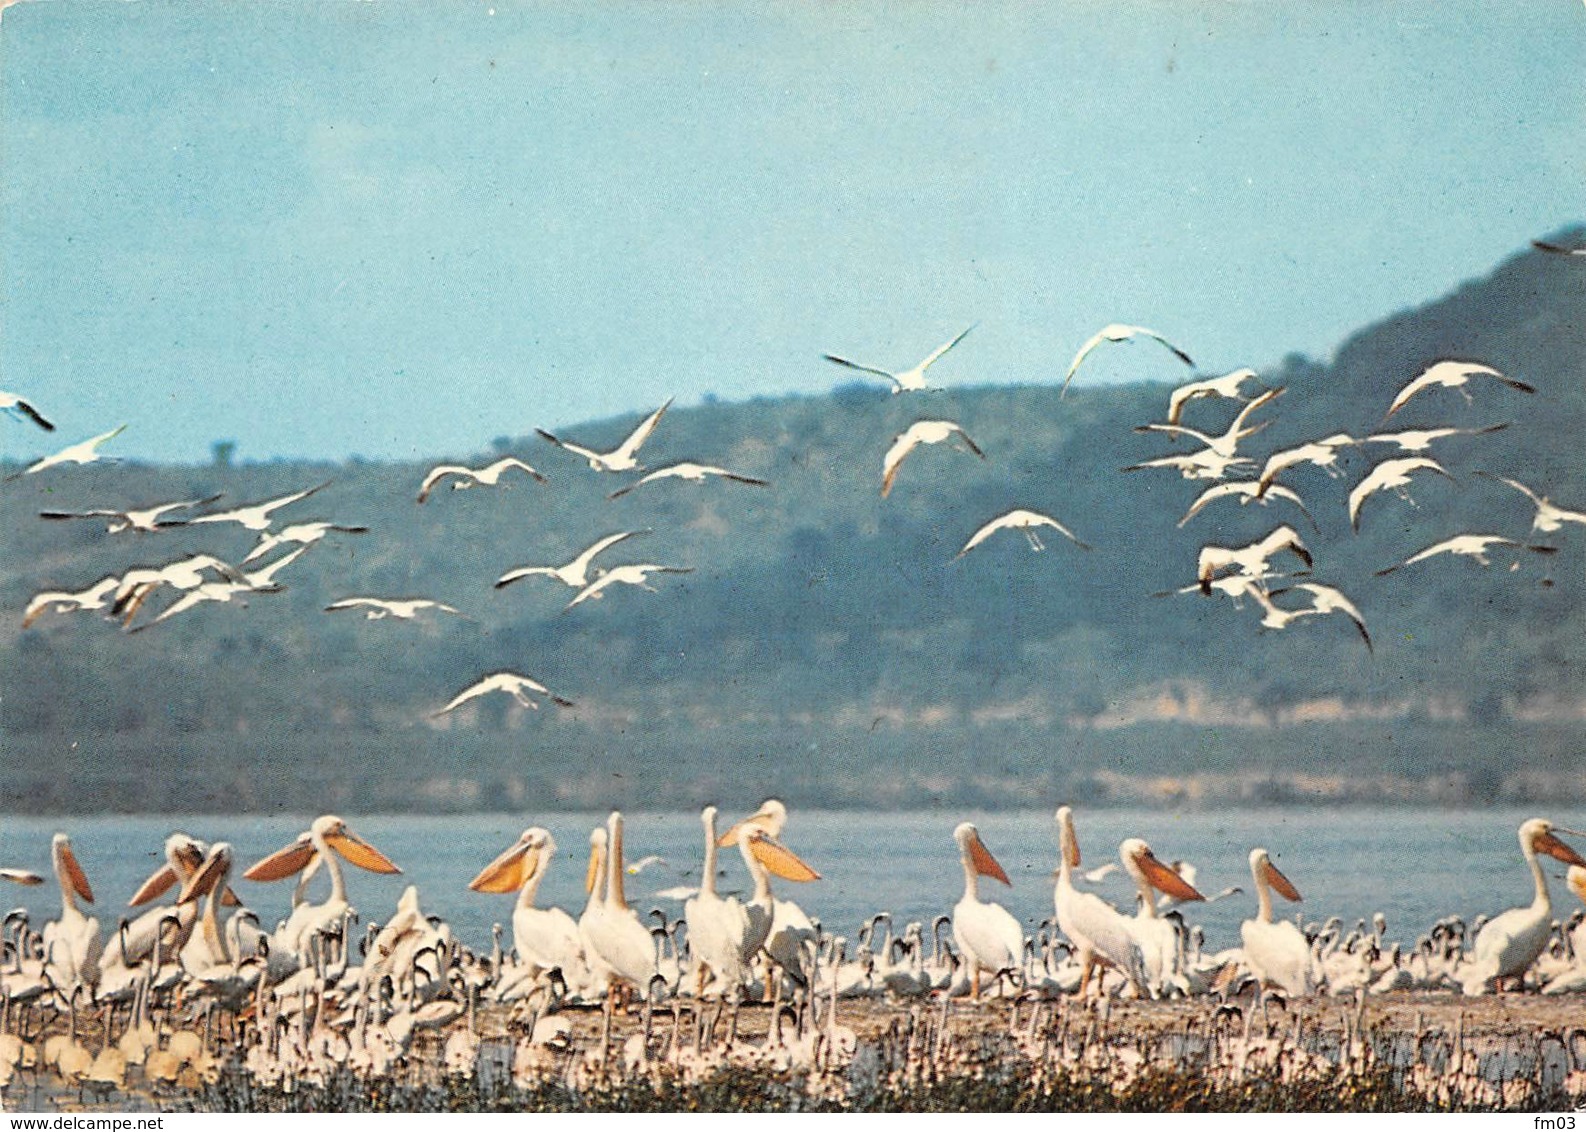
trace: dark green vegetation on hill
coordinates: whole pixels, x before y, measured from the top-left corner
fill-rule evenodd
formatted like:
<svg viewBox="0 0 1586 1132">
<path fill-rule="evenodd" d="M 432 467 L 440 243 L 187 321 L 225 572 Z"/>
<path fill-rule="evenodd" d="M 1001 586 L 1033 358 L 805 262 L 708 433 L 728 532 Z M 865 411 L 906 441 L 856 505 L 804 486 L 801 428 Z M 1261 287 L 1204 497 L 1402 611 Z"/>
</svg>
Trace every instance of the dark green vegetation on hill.
<svg viewBox="0 0 1586 1132">
<path fill-rule="evenodd" d="M 1161 384 L 1046 386 L 988 387 L 892 397 L 882 383 L 841 385 L 828 395 L 671 409 L 641 456 L 650 468 L 688 458 L 771 480 L 772 487 L 660 482 L 608 502 L 605 494 L 633 478 L 597 474 L 512 421 L 518 435 L 441 457 L 478 464 L 498 450 L 523 456 L 552 480 L 415 497 L 428 464 L 102 465 L 57 470 L 0 486 L 7 552 L 0 561 L 0 737 L 7 765 L 0 805 L 10 809 L 462 808 L 679 804 L 778 791 L 794 803 L 1046 805 L 1062 794 L 1090 801 L 1144 797 L 1481 801 L 1497 795 L 1586 798 L 1583 605 L 1586 528 L 1530 536 L 1531 504 L 1475 470 L 1513 476 L 1569 507 L 1586 508 L 1586 263 L 1530 250 L 1437 302 L 1360 331 L 1327 366 L 1295 356 L 1258 369 L 1287 392 L 1254 419 L 1273 422 L 1241 447 L 1254 456 L 1333 433 L 1514 422 L 1504 432 L 1441 441 L 1431 451 L 1457 479 L 1417 478 L 1411 506 L 1386 492 L 1365 503 L 1358 537 L 1348 527 L 1346 493 L 1391 447 L 1346 452 L 1343 480 L 1306 466 L 1281 477 L 1306 498 L 1320 531 L 1289 507 L 1215 503 L 1179 530 L 1175 525 L 1204 483 L 1123 466 L 1193 446 L 1131 429 L 1166 415 L 1166 390 L 1189 374 L 1151 343 L 1110 346 L 1160 374 Z M 329 480 L 332 486 L 277 518 L 367 524 L 369 535 L 332 535 L 281 574 L 287 592 L 205 607 L 131 635 L 94 614 L 47 615 L 23 632 L 20 611 L 38 589 L 82 589 L 102 576 L 204 550 L 237 562 L 255 538 L 232 524 L 110 536 L 95 521 L 42 522 L 38 510 L 141 505 L 223 491 L 230 507 Z M 1363 611 L 1377 648 L 1372 656 L 1344 617 L 1309 617 L 1278 633 L 1223 599 L 1150 596 L 1192 582 L 1200 545 L 1249 543 L 1282 521 L 1295 525 L 1315 554 L 1314 580 L 1341 587 Z M 562 563 L 605 532 L 648 528 L 601 558 L 694 568 L 562 613 L 571 591 L 544 577 L 491 588 L 514 565 Z M 534 676 L 578 705 L 525 712 L 497 696 L 436 722 L 429 715 L 481 674 L 505 667 Z M 1538 388 L 1533 397 L 1490 383 L 1424 393 L 1384 425 L 1383 413 L 1401 385 L 1441 357 L 1484 362 Z M 989 459 L 935 446 L 910 455 L 888 500 L 879 498 L 881 459 L 893 437 L 922 416 L 960 421 Z M 1447 556 L 1377 578 L 1375 571 L 1463 530 L 1557 545 L 1556 556 L 1496 554 L 1490 569 Z M 1017 505 L 1051 513 L 1096 547 L 1087 553 L 1050 531 L 1042 554 L 1009 531 L 953 561 L 979 524 Z M 474 617 L 371 621 L 322 607 L 350 594 L 443 599 Z M 564 430 L 593 447 L 619 442 L 638 416 Z M 1183 422 L 1220 433 L 1235 406 L 1203 400 L 1188 407 Z M 812 386 L 838 374 L 809 363 Z"/>
</svg>

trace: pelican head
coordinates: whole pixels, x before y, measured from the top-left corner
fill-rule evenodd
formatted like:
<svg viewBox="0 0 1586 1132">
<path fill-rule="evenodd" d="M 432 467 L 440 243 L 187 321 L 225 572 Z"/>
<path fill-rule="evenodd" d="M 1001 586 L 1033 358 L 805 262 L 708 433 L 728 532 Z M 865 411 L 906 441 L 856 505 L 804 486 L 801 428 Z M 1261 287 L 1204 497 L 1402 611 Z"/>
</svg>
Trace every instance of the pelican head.
<svg viewBox="0 0 1586 1132">
<path fill-rule="evenodd" d="M 1524 854 L 1531 857 L 1540 852 L 1568 865 L 1586 867 L 1586 861 L 1575 850 L 1555 836 L 1555 831 L 1580 834 L 1573 830 L 1562 829 L 1546 819 L 1534 818 L 1523 823 L 1519 830 L 1519 838 Z"/>
<path fill-rule="evenodd" d="M 1129 838 L 1120 845 L 1120 856 L 1131 873 L 1165 895 L 1179 901 L 1200 901 L 1206 898 L 1176 872 L 1157 858 L 1147 843 L 1140 838 Z"/>
<path fill-rule="evenodd" d="M 963 857 L 978 875 L 994 878 L 1011 887 L 1011 882 L 1003 869 L 983 843 L 975 825 L 970 822 L 963 822 L 956 827 L 953 835 Z"/>
<path fill-rule="evenodd" d="M 555 843 L 549 832 L 540 827 L 530 827 L 524 831 L 512 845 L 484 868 L 468 885 L 471 890 L 492 893 L 505 893 L 519 890 L 528 879 L 538 874 L 555 851 Z"/>
</svg>

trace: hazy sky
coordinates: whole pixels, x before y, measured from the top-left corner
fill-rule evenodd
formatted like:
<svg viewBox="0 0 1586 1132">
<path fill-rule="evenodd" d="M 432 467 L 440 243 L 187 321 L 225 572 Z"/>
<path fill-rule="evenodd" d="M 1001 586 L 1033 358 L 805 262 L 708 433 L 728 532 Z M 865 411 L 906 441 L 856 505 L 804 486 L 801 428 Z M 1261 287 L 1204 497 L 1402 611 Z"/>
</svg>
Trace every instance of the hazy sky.
<svg viewBox="0 0 1586 1132">
<path fill-rule="evenodd" d="M 1106 321 L 1144 322 L 1184 345 L 1205 371 L 1274 363 L 1291 349 L 1325 357 L 1359 325 L 1437 295 L 1586 214 L 1586 7 L 1577 0 L 945 3 L 495 3 L 403 0 L 249 3 L 28 0 L 0 17 L 2 165 L 0 387 L 25 394 L 60 424 L 56 435 L 0 420 L 0 455 L 29 458 L 128 421 L 109 451 L 140 458 L 204 461 L 214 439 L 235 439 L 239 456 L 424 458 L 482 452 L 493 437 L 701 397 L 820 392 L 856 376 L 820 359 L 828 351 L 901 370 L 974 321 L 980 326 L 931 373 L 944 384 L 1058 380 L 1080 343 Z M 1076 384 L 1182 374 L 1165 352 L 1138 343 L 1093 354 Z"/>
</svg>

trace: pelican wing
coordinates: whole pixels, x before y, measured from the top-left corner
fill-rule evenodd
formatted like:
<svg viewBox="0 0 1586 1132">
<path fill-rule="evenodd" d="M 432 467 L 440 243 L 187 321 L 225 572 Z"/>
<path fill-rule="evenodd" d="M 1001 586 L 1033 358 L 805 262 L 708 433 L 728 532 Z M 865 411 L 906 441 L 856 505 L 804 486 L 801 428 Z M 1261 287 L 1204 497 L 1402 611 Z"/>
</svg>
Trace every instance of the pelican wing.
<svg viewBox="0 0 1586 1132">
<path fill-rule="evenodd" d="M 640 447 L 647 441 L 658 425 L 661 418 L 674 400 L 670 397 L 665 403 L 644 420 L 612 454 L 614 458 L 631 459 L 636 455 Z"/>
<path fill-rule="evenodd" d="M 823 354 L 825 359 L 834 363 L 856 370 L 888 378 L 890 380 L 895 380 L 895 375 L 890 371 L 859 363 L 831 354 Z"/>
<path fill-rule="evenodd" d="M 433 487 L 441 481 L 452 476 L 474 476 L 473 470 L 457 465 L 441 465 L 432 469 L 426 476 L 423 481 L 416 501 L 421 504 L 425 503 Z"/>
<path fill-rule="evenodd" d="M 971 325 L 952 339 L 939 347 L 926 357 L 916 368 L 922 372 L 927 369 L 948 351 L 959 343 L 978 323 Z"/>
</svg>

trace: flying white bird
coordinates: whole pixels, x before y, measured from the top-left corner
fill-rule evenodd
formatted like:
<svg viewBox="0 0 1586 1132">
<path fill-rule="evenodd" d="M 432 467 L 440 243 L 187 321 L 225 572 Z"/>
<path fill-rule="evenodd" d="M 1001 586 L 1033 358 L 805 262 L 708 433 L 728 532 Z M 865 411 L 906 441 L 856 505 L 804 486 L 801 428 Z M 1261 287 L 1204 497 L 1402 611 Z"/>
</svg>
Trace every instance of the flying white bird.
<svg viewBox="0 0 1586 1132">
<path fill-rule="evenodd" d="M 1522 392 L 1535 393 L 1534 387 L 1509 377 L 1494 368 L 1480 364 L 1446 360 L 1433 364 L 1403 387 L 1394 398 L 1384 417 L 1391 416 L 1415 396 L 1425 390 L 1436 387 L 1458 388 L 1468 404 L 1471 400 L 1469 392 L 1463 388 L 1472 377 L 1482 376 L 1491 378 Z"/>
<path fill-rule="evenodd" d="M 535 430 L 541 437 L 558 446 L 585 458 L 592 470 L 610 472 L 634 470 L 640 467 L 636 458 L 638 451 L 654 431 L 662 417 L 672 402 L 672 398 L 652 413 L 616 448 L 606 453 L 601 453 L 560 439 L 544 429 Z"/>
<path fill-rule="evenodd" d="M 608 499 L 618 498 L 645 484 L 664 479 L 679 479 L 694 483 L 703 483 L 707 477 L 716 477 L 756 486 L 768 486 L 767 481 L 729 471 L 719 467 L 689 462 L 682 462 L 651 471 L 636 482 L 618 489 L 608 495 Z"/>
<path fill-rule="evenodd" d="M 655 573 L 667 573 L 680 574 L 693 572 L 692 567 L 673 567 L 651 564 L 630 564 L 616 567 L 599 573 L 595 579 L 580 590 L 564 609 L 564 612 L 587 600 L 597 600 L 601 598 L 605 589 L 618 584 L 634 585 L 651 592 L 659 592 L 646 581 L 649 575 Z"/>
<path fill-rule="evenodd" d="M 1124 467 L 1123 471 L 1147 470 L 1157 468 L 1165 468 L 1179 471 L 1182 478 L 1194 480 L 1220 480 L 1232 470 L 1253 467 L 1254 461 L 1246 457 L 1222 455 L 1210 448 L 1203 448 L 1193 453 L 1182 455 L 1171 455 L 1148 460 Z"/>
<path fill-rule="evenodd" d="M 993 534 L 1004 529 L 1017 529 L 1023 532 L 1033 551 L 1045 550 L 1045 545 L 1037 533 L 1037 528 L 1048 527 L 1056 530 L 1083 549 L 1092 549 L 1090 545 L 1082 541 L 1063 525 L 1052 517 L 1028 509 L 1015 509 L 988 522 L 974 533 L 954 558 L 960 558 Z"/>
<path fill-rule="evenodd" d="M 1557 547 L 1521 543 L 1515 539 L 1494 535 L 1464 534 L 1449 538 L 1419 551 L 1400 563 L 1375 571 L 1378 577 L 1443 553 L 1463 555 L 1471 558 L 1483 567 L 1491 565 L 1487 556 L 1494 546 L 1510 546 L 1544 554 L 1557 553 Z"/>
<path fill-rule="evenodd" d="M 530 693 L 546 696 L 559 705 L 566 707 L 573 706 L 572 702 L 552 692 L 542 684 L 529 677 L 506 671 L 501 671 L 484 677 L 455 696 L 447 705 L 433 713 L 432 717 L 443 715 L 473 699 L 494 692 L 508 693 L 520 706 L 537 710 L 539 705 Z"/>
<path fill-rule="evenodd" d="M 1266 575 L 1272 557 L 1284 550 L 1290 551 L 1300 558 L 1308 569 L 1313 564 L 1311 556 L 1296 532 L 1290 526 L 1284 525 L 1274 529 L 1260 540 L 1242 547 L 1228 548 L 1209 544 L 1201 549 L 1198 560 L 1197 577 L 1203 594 L 1210 595 L 1212 581 L 1221 574 L 1232 569 L 1249 576 Z"/>
<path fill-rule="evenodd" d="M 311 488 L 271 500 L 225 511 L 195 517 L 187 521 L 188 525 L 212 523 L 235 522 L 247 529 L 261 532 L 267 530 L 272 522 L 271 515 L 275 510 L 308 497 L 329 486 L 330 480 Z"/>
<path fill-rule="evenodd" d="M 0 391 L 0 409 L 11 415 L 32 420 L 37 425 L 47 431 L 53 431 L 56 427 L 49 421 L 29 402 L 19 395 L 10 392 Z"/>
<path fill-rule="evenodd" d="M 1570 256 L 1586 256 L 1586 247 L 1570 248 L 1543 241 L 1533 240 L 1532 245 L 1539 250 L 1554 254 Z"/>
<path fill-rule="evenodd" d="M 112 575 L 104 577 L 83 591 L 76 592 L 62 591 L 48 591 L 35 594 L 24 610 L 22 628 L 29 628 L 35 620 L 45 612 L 57 612 L 61 613 L 106 608 L 110 603 L 114 592 L 120 584 L 119 576 Z"/>
<path fill-rule="evenodd" d="M 1242 395 L 1241 390 L 1248 381 L 1262 385 L 1255 369 L 1241 368 L 1220 377 L 1198 380 L 1181 385 L 1170 392 L 1167 424 L 1177 425 L 1187 404 L 1193 400 L 1211 397 L 1245 401 L 1251 400 Z"/>
<path fill-rule="evenodd" d="M 1173 344 L 1158 332 L 1139 326 L 1117 323 L 1112 323 L 1104 327 L 1084 343 L 1069 366 L 1059 396 L 1065 394 L 1069 383 L 1081 363 L 1089 353 L 1104 342 L 1121 342 L 1139 336 L 1148 337 L 1156 340 L 1168 349 L 1187 365 L 1194 367 L 1192 359 L 1181 349 Z"/>
<path fill-rule="evenodd" d="M 1369 652 L 1374 651 L 1364 619 L 1358 608 L 1340 591 L 1333 587 L 1312 583 L 1297 583 L 1286 588 L 1265 593 L 1258 589 L 1248 591 L 1262 607 L 1264 614 L 1261 624 L 1266 628 L 1283 629 L 1296 620 L 1305 616 L 1342 613 L 1353 621 Z M 1310 595 L 1312 605 L 1302 609 L 1288 610 L 1277 607 L 1271 599 L 1292 591 L 1299 591 Z"/>
<path fill-rule="evenodd" d="M 307 546 L 319 541 L 332 531 L 344 533 L 368 533 L 369 527 L 340 525 L 326 521 L 314 521 L 285 527 L 278 532 L 262 536 L 256 545 L 241 561 L 244 565 L 285 544 L 294 543 Z"/>
<path fill-rule="evenodd" d="M 122 617 L 127 623 L 153 591 L 164 584 L 183 590 L 194 589 L 206 581 L 206 572 L 211 571 L 234 583 L 242 583 L 247 580 L 237 569 L 211 555 L 198 554 L 158 567 L 133 569 L 121 577 L 111 607 L 110 615 Z"/>
<path fill-rule="evenodd" d="M 1258 497 L 1264 495 L 1278 473 L 1288 468 L 1305 463 L 1310 463 L 1322 468 L 1332 478 L 1340 478 L 1343 473 L 1337 462 L 1344 447 L 1360 445 L 1360 441 L 1344 433 L 1340 433 L 1271 454 L 1267 460 L 1258 479 L 1259 488 Z"/>
<path fill-rule="evenodd" d="M 1533 531 L 1548 532 L 1558 531 L 1566 521 L 1586 525 L 1586 513 L 1564 509 L 1552 503 L 1547 496 L 1539 494 L 1516 480 L 1481 472 L 1481 474 L 1497 480 L 1526 495 L 1537 508 L 1532 527 Z"/>
<path fill-rule="evenodd" d="M 914 367 L 903 371 L 891 371 L 868 365 L 857 363 L 832 354 L 823 355 L 826 360 L 853 369 L 885 377 L 892 381 L 894 394 L 910 391 L 919 391 L 927 388 L 924 375 L 926 370 L 967 335 L 978 324 L 973 324 L 948 342 L 939 347 Z"/>
<path fill-rule="evenodd" d="M 131 618 L 148 594 L 141 595 L 126 616 L 124 623 L 129 625 L 128 631 L 135 633 L 182 613 L 200 604 L 216 602 L 228 602 L 247 594 L 281 592 L 284 587 L 275 580 L 275 574 L 306 552 L 308 546 L 301 546 L 282 557 L 256 570 L 242 574 L 240 581 L 223 580 L 203 582 L 190 589 L 153 619 L 137 627 L 130 627 Z"/>
<path fill-rule="evenodd" d="M 449 605 L 431 599 L 410 599 L 398 600 L 369 597 L 351 597 L 336 601 L 325 607 L 326 612 L 348 609 L 363 609 L 368 620 L 377 620 L 389 617 L 406 620 L 414 620 L 420 611 L 430 609 L 465 617 L 460 611 Z"/>
<path fill-rule="evenodd" d="M 1278 387 L 1266 391 L 1248 402 L 1225 431 L 1220 435 L 1212 436 L 1195 429 L 1173 423 L 1152 423 L 1135 427 L 1136 432 L 1165 432 L 1175 436 L 1187 435 L 1198 439 L 1211 451 L 1222 457 L 1231 457 L 1236 454 L 1238 442 L 1260 431 L 1272 422 L 1268 421 L 1251 428 L 1244 428 L 1245 421 L 1251 413 L 1265 405 L 1283 393 L 1286 387 Z"/>
<path fill-rule="evenodd" d="M 105 508 L 74 512 L 62 511 L 41 511 L 39 517 L 50 520 L 62 520 L 80 518 L 108 518 L 107 532 L 113 534 L 128 530 L 152 532 L 159 528 L 186 525 L 186 520 L 161 520 L 161 516 L 168 512 L 185 508 L 208 505 L 222 498 L 222 494 L 216 494 L 202 499 L 171 502 L 141 509 L 121 509 Z"/>
<path fill-rule="evenodd" d="M 1359 511 L 1365 499 L 1377 491 L 1391 489 L 1403 500 L 1414 505 L 1408 494 L 1408 487 L 1412 474 L 1418 471 L 1434 472 L 1451 480 L 1453 476 L 1435 461 L 1427 457 L 1413 456 L 1386 460 L 1374 466 L 1349 494 L 1348 507 L 1352 529 L 1358 532 Z"/>
<path fill-rule="evenodd" d="M 955 435 L 960 436 L 970 452 L 984 460 L 984 454 L 958 423 L 945 420 L 920 420 L 911 425 L 896 438 L 884 457 L 883 468 L 882 497 L 888 496 L 902 461 L 914 448 L 922 444 L 936 444 L 948 441 Z"/>
<path fill-rule="evenodd" d="M 87 465 L 102 459 L 115 459 L 99 455 L 97 450 L 99 446 L 119 435 L 128 426 L 124 424 L 107 432 L 60 450 L 35 462 L 22 471 L 8 478 L 13 479 L 23 475 L 35 474 L 52 467 L 67 464 Z"/>
<path fill-rule="evenodd" d="M 594 558 L 607 548 L 634 535 L 648 532 L 638 531 L 624 531 L 605 536 L 586 549 L 571 561 L 561 566 L 526 566 L 513 569 L 502 575 L 494 584 L 497 589 L 525 577 L 546 575 L 576 589 L 581 589 L 590 583 L 589 568 Z"/>
<path fill-rule="evenodd" d="M 1281 485 L 1272 484 L 1263 493 L 1259 481 L 1229 481 L 1217 484 L 1205 490 L 1194 500 L 1177 526 L 1182 528 L 1192 518 L 1211 503 L 1225 498 L 1237 498 L 1243 507 L 1253 501 L 1265 506 L 1270 498 L 1282 500 L 1295 505 L 1318 530 L 1317 525 L 1297 493 Z"/>
<path fill-rule="evenodd" d="M 435 486 L 447 477 L 457 477 L 451 485 L 452 490 L 468 489 L 476 484 L 495 486 L 506 471 L 512 469 L 521 470 L 542 484 L 547 483 L 547 478 L 522 460 L 515 457 L 508 456 L 477 470 L 460 465 L 439 465 L 430 470 L 422 482 L 417 502 L 423 504 Z"/>
<path fill-rule="evenodd" d="M 1423 452 L 1428 450 L 1433 442 L 1457 435 L 1482 435 L 1502 430 L 1510 427 L 1510 421 L 1479 428 L 1467 428 L 1447 427 L 1419 430 L 1408 430 L 1370 435 L 1364 438 L 1365 443 L 1394 443 L 1404 452 Z"/>
</svg>

